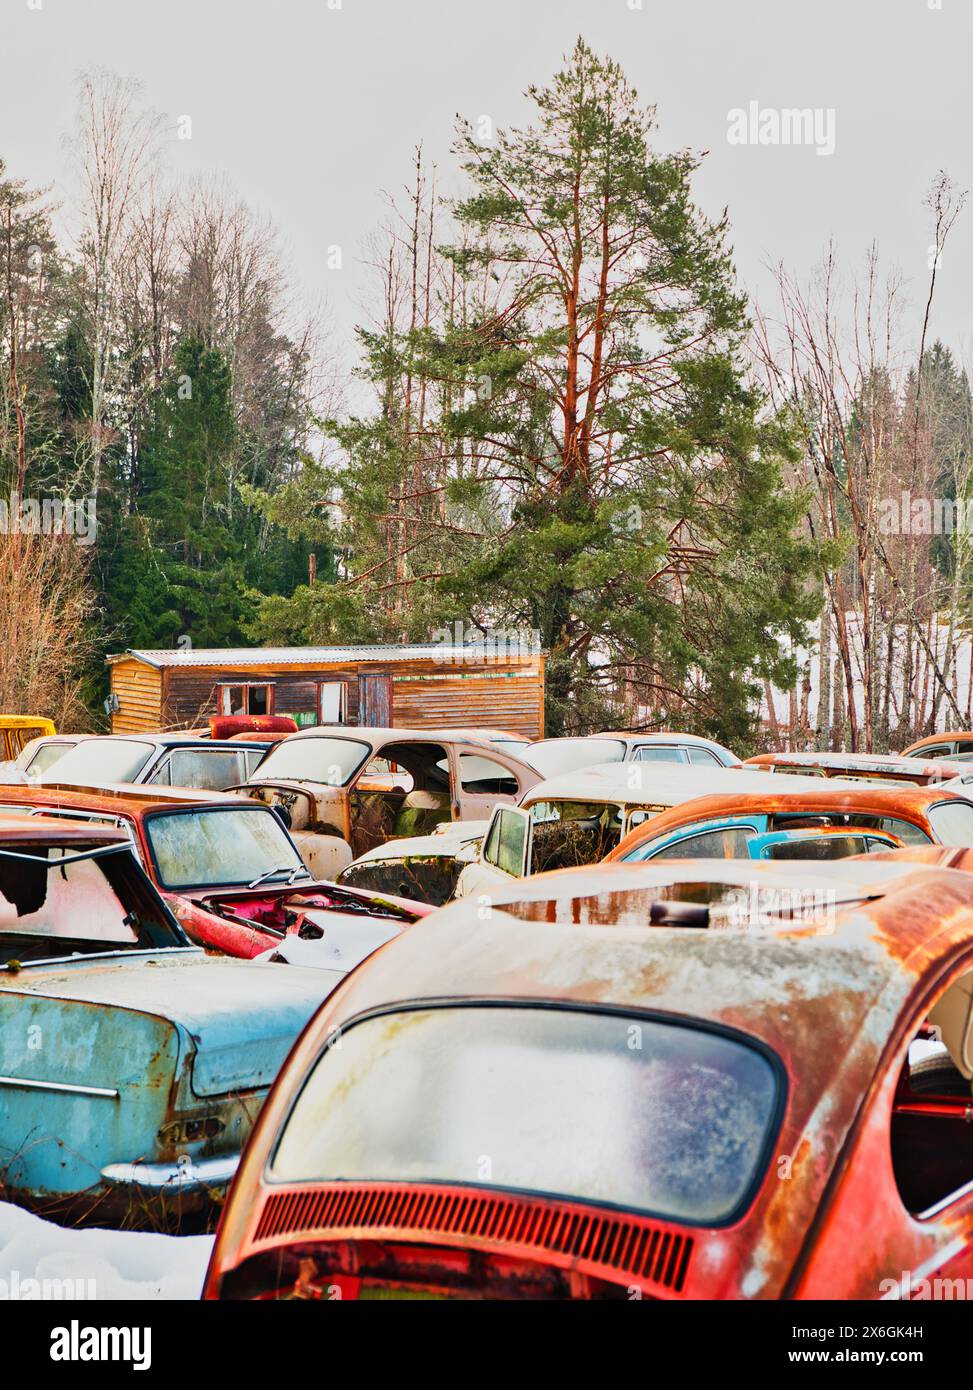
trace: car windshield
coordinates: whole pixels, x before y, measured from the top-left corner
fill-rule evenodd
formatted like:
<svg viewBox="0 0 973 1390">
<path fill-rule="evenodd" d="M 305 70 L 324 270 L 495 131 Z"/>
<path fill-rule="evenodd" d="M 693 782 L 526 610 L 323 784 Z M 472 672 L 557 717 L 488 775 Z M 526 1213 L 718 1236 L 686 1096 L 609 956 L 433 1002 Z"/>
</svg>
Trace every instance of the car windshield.
<svg viewBox="0 0 973 1390">
<path fill-rule="evenodd" d="M 66 784 L 95 786 L 113 783 L 128 783 L 134 781 L 145 766 L 154 751 L 154 745 L 147 742 L 110 737 L 96 737 L 83 740 L 68 751 L 55 763 L 51 780 Z"/>
<path fill-rule="evenodd" d="M 969 848 L 973 847 L 973 804 L 965 800 L 958 799 L 934 805 L 929 811 L 929 822 L 939 842 L 947 846 Z"/>
<path fill-rule="evenodd" d="M 275 779 L 296 781 L 311 781 L 333 786 L 346 786 L 371 752 L 370 745 L 357 740 L 324 736 L 304 738 L 286 738 L 270 751 L 253 776 L 254 780 Z"/>
<path fill-rule="evenodd" d="M 451 845 L 448 851 L 437 855 L 427 854 L 409 855 L 399 858 L 367 859 L 351 864 L 338 875 L 337 882 L 347 887 L 383 894 L 391 894 L 440 907 L 452 897 L 463 864 L 454 856 L 455 845 Z"/>
<path fill-rule="evenodd" d="M 326 1050 L 311 1073 L 286 1123 L 272 1162 L 273 1177 L 281 1181 L 362 1180 L 457 1183 L 521 1190 L 628 1208 L 694 1224 L 725 1224 L 742 1209 L 764 1164 L 780 1100 L 777 1072 L 763 1054 L 742 1042 L 698 1028 L 639 1018 L 562 1009 L 469 1006 L 390 1013 L 366 1019 L 343 1032 L 340 1046 Z"/>
<path fill-rule="evenodd" d="M 296 849 L 273 810 L 256 807 L 230 807 L 156 813 L 146 818 L 145 831 L 161 887 L 173 890 L 205 886 L 244 886 L 261 879 L 267 883 L 305 880 L 310 877 Z"/>
<path fill-rule="evenodd" d="M 620 740 L 595 738 L 565 738 L 539 741 L 530 745 L 518 755 L 546 779 L 597 764 L 608 762 L 621 762 L 625 760 L 626 744 Z"/>
<path fill-rule="evenodd" d="M 69 741 L 53 741 L 34 745 L 28 745 L 17 760 L 16 766 L 38 778 L 64 756 L 76 744 Z"/>
<path fill-rule="evenodd" d="M 623 808 L 614 803 L 567 801 L 537 801 L 528 808 L 533 826 L 530 872 L 537 873 L 558 868 L 594 863 L 605 857 L 618 844 L 622 831 Z"/>
</svg>

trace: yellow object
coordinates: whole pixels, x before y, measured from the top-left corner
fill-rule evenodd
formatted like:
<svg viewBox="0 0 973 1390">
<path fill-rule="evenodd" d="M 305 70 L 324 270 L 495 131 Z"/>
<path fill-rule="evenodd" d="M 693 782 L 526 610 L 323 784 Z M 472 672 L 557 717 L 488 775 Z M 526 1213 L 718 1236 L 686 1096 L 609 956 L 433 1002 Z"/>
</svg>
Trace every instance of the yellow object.
<svg viewBox="0 0 973 1390">
<path fill-rule="evenodd" d="M 38 737 L 56 735 L 56 729 L 52 720 L 40 716 L 0 714 L 0 759 L 7 760 L 16 759 L 27 743 Z"/>
</svg>

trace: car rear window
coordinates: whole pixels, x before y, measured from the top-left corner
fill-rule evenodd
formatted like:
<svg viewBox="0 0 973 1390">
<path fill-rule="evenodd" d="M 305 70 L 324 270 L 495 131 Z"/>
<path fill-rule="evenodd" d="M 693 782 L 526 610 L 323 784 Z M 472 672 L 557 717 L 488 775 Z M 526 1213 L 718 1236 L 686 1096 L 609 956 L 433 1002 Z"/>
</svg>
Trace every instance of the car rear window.
<svg viewBox="0 0 973 1390">
<path fill-rule="evenodd" d="M 952 847 L 973 848 L 973 804 L 966 801 L 957 799 L 935 805 L 929 809 L 929 822 L 940 843 Z"/>
<path fill-rule="evenodd" d="M 760 1050 L 732 1036 L 658 1020 L 559 1008 L 473 1005 L 391 1012 L 366 1018 L 345 1031 L 315 1064 L 282 1132 L 272 1163 L 273 1179 L 290 1182 L 343 1179 L 454 1183 L 519 1190 L 623 1207 L 689 1223 L 713 1225 L 729 1222 L 743 1209 L 766 1164 L 781 1101 L 779 1070 Z"/>
</svg>

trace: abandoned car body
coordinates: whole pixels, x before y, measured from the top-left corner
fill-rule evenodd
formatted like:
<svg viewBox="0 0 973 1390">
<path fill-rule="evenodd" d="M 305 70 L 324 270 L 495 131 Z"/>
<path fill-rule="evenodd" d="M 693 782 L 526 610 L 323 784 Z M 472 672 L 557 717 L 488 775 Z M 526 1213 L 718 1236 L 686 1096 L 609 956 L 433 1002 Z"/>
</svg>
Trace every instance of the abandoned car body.
<svg viewBox="0 0 973 1390">
<path fill-rule="evenodd" d="M 390 936 L 429 912 L 428 906 L 314 880 L 277 815 L 269 808 L 238 797 L 217 793 L 197 794 L 178 789 L 102 788 L 86 792 L 47 787 L 0 789 L 0 815 L 15 813 L 53 814 L 76 821 L 114 825 L 125 830 L 143 867 L 190 938 L 198 944 L 247 960 L 279 946 L 290 934 L 310 941 L 360 931 L 362 955 L 372 949 L 372 931 L 385 927 Z M 350 941 L 341 955 L 347 967 L 351 965 Z"/>
<path fill-rule="evenodd" d="M 521 756 L 546 778 L 567 774 L 593 765 L 614 762 L 656 762 L 698 766 L 703 768 L 740 766 L 740 759 L 727 748 L 711 740 L 694 735 L 678 733 L 648 733 L 604 732 L 584 736 L 543 739 L 531 743 Z"/>
<path fill-rule="evenodd" d="M 336 880 L 339 885 L 377 894 L 391 893 L 410 900 L 440 906 L 454 896 L 459 876 L 465 866 L 475 860 L 489 821 L 444 822 L 433 834 L 391 840 L 366 852 L 341 871 Z"/>
<path fill-rule="evenodd" d="M 110 783 L 221 790 L 244 783 L 259 764 L 271 742 L 248 742 L 202 738 L 184 733 L 130 736 L 120 735 L 91 736 L 81 740 L 42 775 L 41 780 L 64 786 L 98 786 Z"/>
<path fill-rule="evenodd" d="M 749 786 L 742 795 L 724 794 L 701 797 L 697 802 L 676 806 L 660 815 L 650 826 L 637 827 L 608 855 L 609 860 L 638 861 L 658 848 L 661 835 L 687 830 L 711 836 L 709 854 L 718 858 L 749 835 L 822 826 L 838 829 L 869 830 L 894 837 L 904 845 L 937 843 L 958 846 L 973 846 L 973 802 L 951 790 L 936 786 L 900 788 L 863 783 L 818 782 L 819 789 L 793 794 L 796 777 L 773 778 L 772 790 L 761 792 Z M 749 776 L 761 778 L 767 775 L 758 772 Z"/>
<path fill-rule="evenodd" d="M 718 791 L 766 791 L 771 784 L 765 773 L 739 769 L 693 767 L 667 763 L 613 763 L 585 768 L 537 784 L 516 807 L 497 807 L 475 859 L 460 870 L 455 897 L 505 888 L 511 878 L 597 862 L 609 856 L 622 839 L 669 809 Z M 789 794 L 795 795 L 815 789 L 817 780 L 794 777 L 781 780 Z"/>
<path fill-rule="evenodd" d="M 281 741 L 268 754 L 246 789 L 249 795 L 274 808 L 282 816 L 311 871 L 319 878 L 332 879 L 358 855 L 392 838 L 431 833 L 439 823 L 484 818 L 498 801 L 512 803 L 539 780 L 537 773 L 524 762 L 481 744 L 407 729 L 304 730 Z"/>
<path fill-rule="evenodd" d="M 0 1196 L 60 1216 L 102 1224 L 165 1225 L 192 1212 L 207 1214 L 224 1192 L 268 1087 L 301 1027 L 345 971 L 263 965 L 214 956 L 192 946 L 133 856 L 128 836 L 122 829 L 50 818 L 2 815 L 0 830 Z"/>
<path fill-rule="evenodd" d="M 947 1279 L 973 1275 L 973 1152 L 967 1139 L 973 1054 L 969 993 L 973 972 L 973 876 L 872 860 L 809 865 L 710 861 L 568 870 L 515 884 L 484 922 L 470 901 L 451 904 L 382 950 L 334 992 L 289 1058 L 262 1113 L 220 1224 L 204 1295 L 210 1299 L 385 1296 L 709 1299 L 873 1299 L 897 1296 L 903 1271 L 931 1268 Z"/>
</svg>

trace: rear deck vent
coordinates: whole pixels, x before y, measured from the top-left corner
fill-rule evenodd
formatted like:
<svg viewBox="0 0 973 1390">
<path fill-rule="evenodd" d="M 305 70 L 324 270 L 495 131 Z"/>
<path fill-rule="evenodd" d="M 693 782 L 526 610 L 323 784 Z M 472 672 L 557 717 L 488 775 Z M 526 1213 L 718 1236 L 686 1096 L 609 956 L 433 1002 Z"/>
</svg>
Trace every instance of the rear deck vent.
<svg viewBox="0 0 973 1390">
<path fill-rule="evenodd" d="M 630 1215 L 590 1212 L 578 1207 L 547 1200 L 439 1186 L 340 1183 L 273 1192 L 266 1198 L 252 1240 L 253 1247 L 289 1236 L 313 1236 L 326 1240 L 377 1238 L 431 1241 L 457 1236 L 463 1244 L 547 1257 L 562 1266 L 573 1265 L 592 1273 L 625 1274 L 679 1293 L 684 1287 L 694 1242 L 691 1236 Z"/>
</svg>

